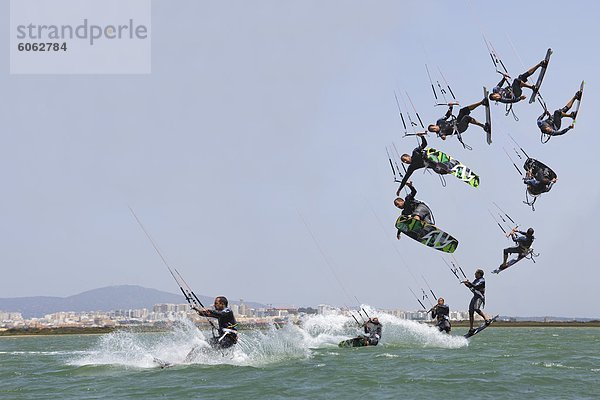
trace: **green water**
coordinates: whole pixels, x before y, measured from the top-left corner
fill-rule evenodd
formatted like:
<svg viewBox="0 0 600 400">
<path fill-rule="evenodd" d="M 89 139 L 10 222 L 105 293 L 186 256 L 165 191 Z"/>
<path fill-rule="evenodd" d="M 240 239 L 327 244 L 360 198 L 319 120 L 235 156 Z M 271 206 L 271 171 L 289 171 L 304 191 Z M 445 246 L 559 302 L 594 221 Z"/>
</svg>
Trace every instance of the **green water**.
<svg viewBox="0 0 600 400">
<path fill-rule="evenodd" d="M 0 399 L 41 399 L 156 398 L 245 399 L 268 398 L 344 399 L 365 398 L 398 399 L 474 398 L 481 399 L 523 398 L 551 399 L 600 398 L 600 328 L 490 328 L 468 341 L 458 335 L 465 331 L 457 327 L 454 337 L 447 337 L 431 328 L 388 316 L 380 317 L 384 323 L 384 341 L 377 348 L 337 349 L 336 343 L 357 331 L 345 318 L 339 317 L 310 318 L 302 327 L 290 326 L 280 330 L 244 332 L 237 348 L 229 355 L 204 350 L 191 362 L 181 363 L 193 345 L 206 345 L 202 335 L 186 323 L 172 332 L 157 334 L 122 332 L 103 335 L 90 335 L 39 337 L 0 337 Z M 173 367 L 160 370 L 152 360 L 154 356 L 176 363 Z"/>
</svg>

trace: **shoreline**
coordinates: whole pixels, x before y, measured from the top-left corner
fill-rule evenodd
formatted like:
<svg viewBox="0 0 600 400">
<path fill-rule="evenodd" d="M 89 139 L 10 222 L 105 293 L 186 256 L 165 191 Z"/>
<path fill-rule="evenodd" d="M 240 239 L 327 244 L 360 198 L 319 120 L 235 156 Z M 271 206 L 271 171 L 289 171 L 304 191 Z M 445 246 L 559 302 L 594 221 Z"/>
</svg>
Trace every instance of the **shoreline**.
<svg viewBox="0 0 600 400">
<path fill-rule="evenodd" d="M 166 328 L 144 327 L 136 327 L 132 329 L 131 327 L 95 327 L 91 328 L 85 327 L 66 327 L 64 328 L 36 328 L 22 329 L 12 328 L 0 332 L 0 337 L 31 336 L 79 335 L 84 334 L 105 334 L 120 330 L 127 330 L 142 333 L 156 333 L 170 331 Z M 504 328 L 600 328 L 600 320 L 588 321 L 590 322 L 570 321 L 558 321 L 548 322 L 526 321 L 498 321 L 493 324 L 493 327 Z M 453 328 L 467 328 L 469 325 L 469 321 L 451 321 Z M 479 325 L 482 321 L 477 319 L 474 324 Z M 426 325 L 435 326 L 431 322 Z"/>
<path fill-rule="evenodd" d="M 498 320 L 491 325 L 495 327 L 600 327 L 600 320 L 586 321 L 588 322 L 578 321 L 553 321 L 549 322 L 535 321 L 506 321 Z M 452 327 L 469 327 L 469 321 L 451 321 Z M 475 326 L 484 323 L 482 319 L 475 320 Z"/>
</svg>

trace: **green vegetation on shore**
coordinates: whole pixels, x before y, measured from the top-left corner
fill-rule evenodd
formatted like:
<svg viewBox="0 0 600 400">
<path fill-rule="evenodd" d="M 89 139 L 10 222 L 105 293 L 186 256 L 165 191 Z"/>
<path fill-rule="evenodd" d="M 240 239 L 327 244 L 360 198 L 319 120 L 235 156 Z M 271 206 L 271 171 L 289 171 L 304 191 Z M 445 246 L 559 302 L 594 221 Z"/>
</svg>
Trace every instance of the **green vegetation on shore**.
<svg viewBox="0 0 600 400">
<path fill-rule="evenodd" d="M 539 321 L 506 321 L 498 320 L 491 326 L 496 327 L 600 327 L 600 321 L 596 320 L 583 322 L 584 321 L 551 321 L 547 322 Z M 469 321 L 452 321 L 452 327 L 469 327 Z M 483 322 L 479 320 L 475 322 L 475 326 Z"/>
<path fill-rule="evenodd" d="M 38 335 L 49 335 L 72 334 L 102 334 L 111 332 L 116 329 L 112 327 L 62 327 L 56 328 L 12 328 L 0 331 L 0 336 L 12 336 L 19 335 L 17 336 Z"/>
</svg>

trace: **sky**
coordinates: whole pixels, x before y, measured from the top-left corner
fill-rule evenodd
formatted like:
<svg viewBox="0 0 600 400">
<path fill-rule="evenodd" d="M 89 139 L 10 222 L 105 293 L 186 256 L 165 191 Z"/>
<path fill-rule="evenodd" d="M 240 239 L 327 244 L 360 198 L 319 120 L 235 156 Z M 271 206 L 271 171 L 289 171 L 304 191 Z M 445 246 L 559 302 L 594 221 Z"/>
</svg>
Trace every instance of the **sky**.
<svg viewBox="0 0 600 400">
<path fill-rule="evenodd" d="M 490 89 L 499 81 L 481 35 L 487 37 L 514 76 L 541 60 L 550 46 L 554 52 L 541 90 L 550 110 L 563 106 L 585 78 L 586 88 L 576 129 L 543 145 L 535 122 L 541 106 L 524 102 L 514 106 L 519 122 L 504 114 L 503 106 L 492 104 L 493 144 L 488 146 L 479 127 L 470 127 L 463 139 L 474 148 L 468 152 L 456 141 L 428 137 L 429 143 L 462 161 L 482 177 L 477 189 L 449 177 L 445 189 L 436 176 L 417 171 L 412 177 L 420 198 L 431 206 L 438 226 L 460 240 L 455 257 L 472 280 L 475 268 L 484 268 L 487 280 L 487 312 L 501 315 L 600 317 L 593 298 L 600 275 L 595 264 L 600 189 L 594 183 L 594 148 L 600 144 L 591 121 L 598 104 L 595 78 L 600 62 L 596 49 L 598 4 L 590 1 L 574 2 L 557 18 L 545 18 L 548 6 L 541 2 L 506 2 L 288 1 L 221 2 L 156 0 L 152 2 L 152 73 L 144 75 L 10 75 L 8 38 L 0 42 L 0 174 L 2 185 L 0 200 L 0 297 L 65 296 L 108 285 L 134 284 L 177 293 L 178 288 L 129 211 L 131 205 L 171 265 L 178 269 L 197 294 L 218 295 L 282 306 L 329 304 L 355 306 L 357 301 L 379 308 L 419 308 L 410 290 L 428 289 L 425 282 L 454 309 L 467 309 L 471 293 L 459 283 L 442 261 L 441 253 L 404 237 L 397 242 L 394 224 L 399 212 L 393 205 L 396 188 L 384 149 L 394 143 L 402 154 L 415 148 L 415 138 L 404 138 L 393 91 L 408 92 L 425 125 L 436 121 L 446 110 L 435 106 L 425 65 L 441 69 L 462 105 L 480 101 L 484 84 Z M 488 273 L 502 262 L 502 249 L 511 245 L 488 213 L 494 201 L 523 227 L 535 227 L 537 263 L 525 260 L 499 275 Z M 502 148 L 515 155 L 509 133 L 533 157 L 545 162 L 559 174 L 556 186 L 537 201 L 535 212 L 522 203 L 526 189 Z M 9 1 L 0 1 L 0 32 L 8 32 Z M 472 113 L 477 120 L 485 119 L 481 107 Z"/>
</svg>

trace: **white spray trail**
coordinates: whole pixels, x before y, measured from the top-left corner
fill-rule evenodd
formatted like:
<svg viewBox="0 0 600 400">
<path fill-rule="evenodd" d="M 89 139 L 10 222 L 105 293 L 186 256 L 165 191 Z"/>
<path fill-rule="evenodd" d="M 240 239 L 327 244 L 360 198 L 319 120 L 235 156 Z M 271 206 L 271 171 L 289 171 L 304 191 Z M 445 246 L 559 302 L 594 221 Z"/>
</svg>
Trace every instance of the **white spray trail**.
<svg viewBox="0 0 600 400">
<path fill-rule="evenodd" d="M 253 329 L 240 331 L 238 344 L 232 348 L 221 352 L 211 349 L 207 341 L 209 334 L 198 330 L 191 321 L 185 320 L 178 321 L 170 331 L 159 333 L 138 333 L 131 331 L 117 331 L 100 337 L 92 349 L 70 360 L 71 365 L 119 365 L 127 367 L 144 368 L 156 367 L 155 358 L 177 365 L 182 364 L 220 365 L 225 364 L 258 367 L 277 363 L 310 358 L 319 349 L 336 348 L 339 341 L 360 335 L 360 329 L 352 317 L 341 313 L 335 313 L 328 315 L 306 315 L 296 324 L 287 324 L 278 329 L 274 326 L 263 330 Z M 378 312 L 367 306 L 362 306 L 371 317 L 377 316 L 383 325 L 383 334 L 379 347 L 439 348 L 454 349 L 468 346 L 468 341 L 461 336 L 447 335 L 438 331 L 435 327 L 413 321 L 401 319 L 392 315 Z M 197 349 L 189 357 L 188 355 L 193 348 Z"/>
</svg>

